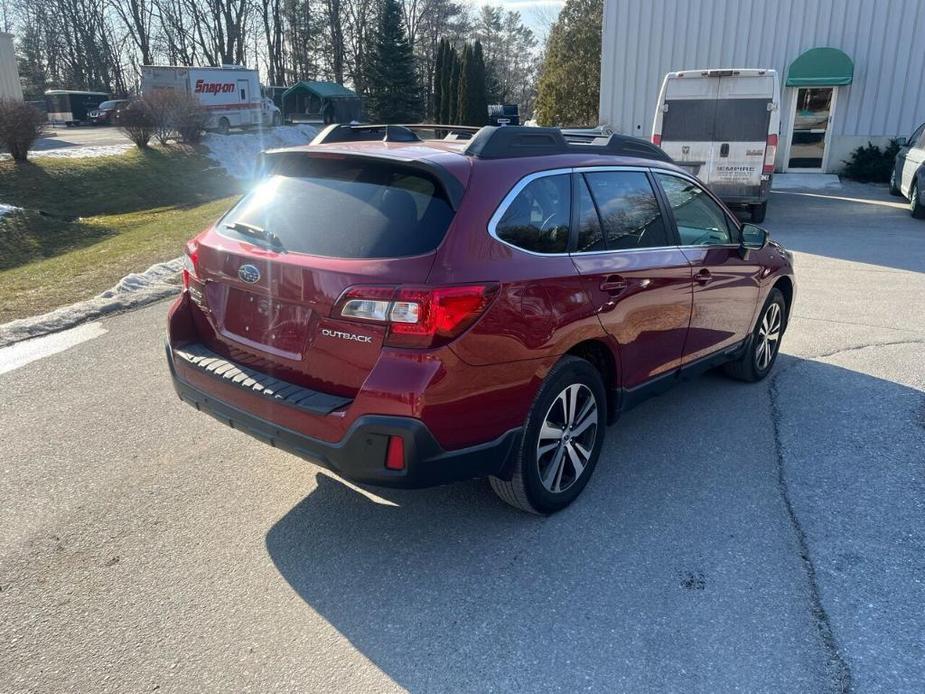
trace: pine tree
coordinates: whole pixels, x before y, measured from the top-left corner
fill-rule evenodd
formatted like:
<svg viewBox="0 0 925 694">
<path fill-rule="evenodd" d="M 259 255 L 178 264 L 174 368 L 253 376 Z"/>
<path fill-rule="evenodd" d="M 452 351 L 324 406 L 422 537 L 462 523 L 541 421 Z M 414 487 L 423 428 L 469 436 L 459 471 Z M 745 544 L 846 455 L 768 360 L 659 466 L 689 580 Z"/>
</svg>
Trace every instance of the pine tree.
<svg viewBox="0 0 925 694">
<path fill-rule="evenodd" d="M 440 39 L 437 50 L 434 68 L 433 83 L 433 118 L 434 122 L 440 123 L 442 111 L 442 97 L 448 45 L 447 39 Z"/>
<path fill-rule="evenodd" d="M 476 40 L 473 53 L 474 63 L 474 81 L 471 87 L 471 125 L 484 126 L 488 120 L 488 76 L 481 41 Z"/>
<path fill-rule="evenodd" d="M 446 116 L 445 123 L 459 125 L 460 123 L 460 115 L 458 109 L 458 101 L 459 87 L 461 79 L 461 60 L 457 51 L 454 48 L 451 52 L 451 58 L 450 75 L 448 85 L 446 92 L 447 96 Z"/>
<path fill-rule="evenodd" d="M 467 42 L 464 45 L 460 62 L 460 73 L 457 96 L 457 120 L 460 125 L 469 125 L 472 93 L 470 88 L 474 78 L 474 63 L 471 45 Z"/>
<path fill-rule="evenodd" d="M 367 74 L 368 80 L 368 91 L 367 110 L 372 121 L 386 123 L 413 122 L 419 120 L 421 101 L 416 76 L 414 56 L 403 25 L 398 0 L 383 0 L 376 39 L 369 58 Z"/>
<path fill-rule="evenodd" d="M 553 125 L 594 126 L 598 121 L 601 51 L 601 37 L 603 0 L 567 0 L 549 35 L 546 48 L 546 56 L 539 82 L 535 116 L 541 125 Z"/>
</svg>

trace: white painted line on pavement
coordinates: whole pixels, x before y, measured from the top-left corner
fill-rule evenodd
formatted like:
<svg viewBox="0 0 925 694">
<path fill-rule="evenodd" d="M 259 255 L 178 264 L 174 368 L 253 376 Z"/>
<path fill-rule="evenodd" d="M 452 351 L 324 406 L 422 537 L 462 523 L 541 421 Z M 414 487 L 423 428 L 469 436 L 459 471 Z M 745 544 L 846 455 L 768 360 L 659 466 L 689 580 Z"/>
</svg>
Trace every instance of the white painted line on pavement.
<svg viewBox="0 0 925 694">
<path fill-rule="evenodd" d="M 100 336 L 107 332 L 100 322 L 93 322 L 62 331 L 16 343 L 0 349 L 0 374 L 12 371 L 32 362 L 66 350 L 81 343 Z"/>
</svg>

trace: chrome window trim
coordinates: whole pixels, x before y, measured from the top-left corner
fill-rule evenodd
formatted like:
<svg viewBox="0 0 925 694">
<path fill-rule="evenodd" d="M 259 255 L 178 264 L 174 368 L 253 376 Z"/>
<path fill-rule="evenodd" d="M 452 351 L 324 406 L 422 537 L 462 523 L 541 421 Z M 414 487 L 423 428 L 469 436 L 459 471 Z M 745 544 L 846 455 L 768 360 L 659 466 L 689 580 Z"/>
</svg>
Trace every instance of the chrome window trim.
<svg viewBox="0 0 925 694">
<path fill-rule="evenodd" d="M 681 247 L 675 245 L 625 249 L 614 249 L 604 250 L 587 253 L 540 253 L 523 248 L 510 243 L 499 237 L 497 233 L 497 225 L 517 195 L 532 181 L 543 177 L 568 174 L 615 171 L 632 171 L 644 173 L 661 169 L 650 169 L 646 167 L 634 166 L 606 165 L 550 169 L 526 175 L 517 182 L 503 199 L 489 221 L 488 226 L 489 235 L 502 244 L 523 253 L 540 257 L 586 256 L 657 250 L 677 249 Z M 696 180 L 690 180 L 696 184 Z M 656 191 L 652 193 L 657 195 Z"/>
<path fill-rule="evenodd" d="M 540 257 L 554 257 L 571 256 L 569 252 L 559 253 L 542 253 L 529 250 L 506 241 L 497 234 L 497 225 L 513 201 L 525 187 L 535 180 L 546 177 L 561 175 L 572 175 L 573 168 L 560 168 L 536 172 L 526 175 L 517 182 L 503 199 L 489 221 L 488 226 L 489 234 L 497 241 L 509 247 L 521 252 Z"/>
</svg>

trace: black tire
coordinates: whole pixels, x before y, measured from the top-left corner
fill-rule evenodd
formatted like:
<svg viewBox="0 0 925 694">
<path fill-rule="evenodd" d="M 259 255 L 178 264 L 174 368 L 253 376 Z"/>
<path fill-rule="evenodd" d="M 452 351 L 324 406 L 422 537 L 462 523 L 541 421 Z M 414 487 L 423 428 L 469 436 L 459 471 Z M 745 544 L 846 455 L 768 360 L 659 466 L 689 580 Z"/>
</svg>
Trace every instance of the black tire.
<svg viewBox="0 0 925 694">
<path fill-rule="evenodd" d="M 889 182 L 889 191 L 890 195 L 897 196 L 901 196 L 901 191 L 896 182 L 896 169 L 894 165 Z"/>
<path fill-rule="evenodd" d="M 758 224 L 762 223 L 765 219 L 767 207 L 767 201 L 761 202 L 763 203 L 750 205 L 751 222 Z"/>
<path fill-rule="evenodd" d="M 584 489 L 596 466 L 603 442 L 606 424 L 606 397 L 602 376 L 587 360 L 567 355 L 555 365 L 546 378 L 531 406 L 525 422 L 524 433 L 519 447 L 515 453 L 511 480 L 490 477 L 490 486 L 500 498 L 515 508 L 542 515 L 554 513 L 568 506 Z M 580 433 L 573 434 L 567 423 L 579 419 L 574 425 L 576 432 L 584 421 L 576 417 L 568 418 L 567 412 L 559 408 L 568 407 L 559 396 L 571 394 L 573 388 L 577 395 L 572 410 L 578 410 L 579 418 L 592 398 L 597 412 L 589 409 L 583 417 L 588 422 L 594 411 L 594 423 L 585 426 Z M 562 412 L 562 438 L 546 437 L 541 440 L 552 442 L 543 447 L 558 446 L 540 454 L 541 430 L 549 419 L 558 419 Z M 576 467 L 569 455 L 583 457 L 581 451 L 588 452 L 582 470 L 576 474 Z M 556 490 L 546 486 L 541 475 L 541 465 L 545 468 L 546 478 Z M 587 434 L 593 429 L 593 441 Z"/>
<path fill-rule="evenodd" d="M 771 371 L 779 353 L 780 343 L 787 326 L 787 310 L 786 301 L 782 292 L 778 288 L 773 288 L 759 314 L 748 345 L 740 357 L 724 365 L 725 374 L 735 379 L 747 382 L 756 382 L 765 378 Z M 763 344 L 772 342 L 764 339 L 763 326 L 766 316 L 770 319 L 775 305 L 779 319 L 777 331 L 777 337 L 773 342 L 773 350 L 768 361 L 764 363 Z"/>
<path fill-rule="evenodd" d="M 224 135 L 228 134 L 230 126 L 230 123 L 228 119 L 222 116 L 218 121 L 217 126 L 217 133 Z"/>
<path fill-rule="evenodd" d="M 912 217 L 918 219 L 925 219 L 925 204 L 923 204 L 920 183 L 916 177 L 912 182 L 910 190 L 910 212 Z"/>
</svg>

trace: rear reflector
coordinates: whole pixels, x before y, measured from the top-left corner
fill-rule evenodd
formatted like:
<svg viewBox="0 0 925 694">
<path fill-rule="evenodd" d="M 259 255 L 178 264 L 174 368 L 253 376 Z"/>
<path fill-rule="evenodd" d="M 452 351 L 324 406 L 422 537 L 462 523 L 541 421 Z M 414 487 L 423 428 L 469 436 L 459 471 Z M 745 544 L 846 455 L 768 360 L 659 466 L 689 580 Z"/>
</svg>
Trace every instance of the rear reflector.
<svg viewBox="0 0 925 694">
<path fill-rule="evenodd" d="M 391 470 L 405 470 L 404 442 L 401 437 L 393 435 L 389 437 L 385 467 Z"/>
<path fill-rule="evenodd" d="M 418 348 L 427 349 L 445 344 L 463 333 L 482 315 L 498 291 L 498 284 L 480 284 L 439 287 L 378 287 L 358 286 L 347 289 L 334 306 L 331 317 L 354 320 L 374 321 L 388 325 L 388 329 L 384 342 L 385 346 Z"/>
<path fill-rule="evenodd" d="M 778 134 L 768 134 L 765 155 L 762 171 L 763 174 L 769 174 L 773 173 L 778 143 Z"/>
</svg>

